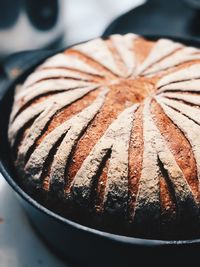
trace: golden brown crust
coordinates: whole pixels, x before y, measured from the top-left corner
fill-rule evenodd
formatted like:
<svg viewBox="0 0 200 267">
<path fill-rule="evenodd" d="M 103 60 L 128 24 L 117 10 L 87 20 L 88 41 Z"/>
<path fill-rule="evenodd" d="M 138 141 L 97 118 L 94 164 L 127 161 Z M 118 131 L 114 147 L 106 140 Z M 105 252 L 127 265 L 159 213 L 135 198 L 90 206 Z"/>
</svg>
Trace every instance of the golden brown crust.
<svg viewBox="0 0 200 267">
<path fill-rule="evenodd" d="M 194 195 L 199 202 L 199 185 L 197 177 L 197 172 L 195 159 L 192 150 L 191 146 L 186 138 L 183 134 L 170 120 L 164 113 L 163 115 L 163 111 L 160 106 L 156 104 L 156 102 L 155 102 L 153 103 L 152 104 L 152 112 L 154 115 L 154 119 L 161 133 L 165 138 L 171 150 L 175 157 L 176 161 L 180 167 L 184 174 L 189 184 Z"/>
<path fill-rule="evenodd" d="M 130 221 L 133 220 L 134 211 L 137 193 L 138 191 L 139 180 L 141 176 L 142 165 L 143 151 L 143 137 L 142 139 L 143 134 L 142 115 L 143 106 L 142 106 L 137 110 L 136 115 L 136 117 L 134 125 L 132 129 L 131 137 L 130 141 L 129 150 L 129 215 Z"/>
</svg>

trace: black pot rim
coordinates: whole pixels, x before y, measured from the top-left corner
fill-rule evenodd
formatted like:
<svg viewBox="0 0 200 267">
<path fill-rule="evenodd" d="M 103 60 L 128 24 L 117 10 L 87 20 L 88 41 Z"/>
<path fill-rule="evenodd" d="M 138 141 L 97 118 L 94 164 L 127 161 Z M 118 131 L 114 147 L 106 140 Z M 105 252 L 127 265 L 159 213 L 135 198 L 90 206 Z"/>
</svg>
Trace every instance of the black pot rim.
<svg viewBox="0 0 200 267">
<path fill-rule="evenodd" d="M 85 231 L 95 235 L 109 239 L 113 239 L 112 240 L 117 242 L 142 246 L 154 246 L 171 245 L 176 245 L 193 244 L 200 243 L 200 238 L 196 239 L 182 240 L 159 240 L 130 237 L 121 235 L 114 234 L 107 232 L 102 231 L 92 228 L 83 225 L 70 220 L 66 218 L 61 216 L 50 210 L 45 207 L 28 195 L 15 181 L 6 170 L 3 164 L 0 160 L 0 171 L 2 175 L 7 182 L 11 187 L 22 199 L 26 201 L 35 208 L 49 217 L 54 220 L 63 224 L 66 224 L 71 226 L 79 230 Z"/>
<path fill-rule="evenodd" d="M 43 213 L 47 216 L 59 223 L 65 224 L 70 226 L 80 231 L 87 232 L 98 237 L 105 238 L 119 243 L 123 243 L 129 245 L 133 245 L 151 247 L 170 246 L 194 244 L 200 243 L 200 238 L 195 239 L 177 240 L 168 240 L 152 239 L 138 238 L 120 235 L 115 234 L 103 231 L 88 227 L 73 221 L 61 216 L 50 210 L 45 207 L 28 195 L 14 180 L 6 169 L 2 160 L 0 158 L 0 172 L 4 178 L 14 191 L 24 200 L 39 211 Z M 200 46 L 200 42 L 196 40 L 189 40 L 184 38 L 178 37 L 177 38 L 168 36 L 145 36 L 148 38 L 153 39 L 157 39 L 162 37 L 167 38 L 185 43 L 192 43 L 193 46 Z M 4 92 L 3 96 L 0 100 L 0 106 L 7 91 L 11 89 L 16 83 L 18 79 L 9 83 L 5 91 Z M 40 61 L 38 64 L 33 64 L 36 66 L 41 63 Z M 23 72 L 19 78 L 24 74 Z M 54 53 L 52 53 L 53 56 L 57 51 Z M 104 39 L 107 36 L 103 36 Z"/>
</svg>

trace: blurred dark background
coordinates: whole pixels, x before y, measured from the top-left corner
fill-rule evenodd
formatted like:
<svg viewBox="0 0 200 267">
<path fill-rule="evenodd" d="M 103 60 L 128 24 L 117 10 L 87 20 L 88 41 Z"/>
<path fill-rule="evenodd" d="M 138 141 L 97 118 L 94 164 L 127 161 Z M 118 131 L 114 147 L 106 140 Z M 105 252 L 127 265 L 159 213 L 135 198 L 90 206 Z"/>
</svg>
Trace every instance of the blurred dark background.
<svg viewBox="0 0 200 267">
<path fill-rule="evenodd" d="M 125 0 L 121 1 L 117 0 L 0 0 L 0 61 L 11 53 L 19 51 L 46 48 L 59 48 L 89 39 L 101 35 L 110 23 L 116 18 L 130 10 L 122 19 L 118 19 L 113 28 L 107 32 L 120 32 L 133 31 L 137 33 L 155 33 L 190 36 L 198 39 L 200 35 L 200 0 Z M 142 7 L 137 8 L 135 7 L 142 5 Z"/>
<path fill-rule="evenodd" d="M 124 0 L 122 1 L 110 0 L 30 0 L 0 0 L 0 58 L 2 58 L 9 54 L 17 51 L 41 48 L 52 48 L 64 46 L 100 35 L 108 23 L 118 15 L 144 2 L 144 0 Z"/>
</svg>

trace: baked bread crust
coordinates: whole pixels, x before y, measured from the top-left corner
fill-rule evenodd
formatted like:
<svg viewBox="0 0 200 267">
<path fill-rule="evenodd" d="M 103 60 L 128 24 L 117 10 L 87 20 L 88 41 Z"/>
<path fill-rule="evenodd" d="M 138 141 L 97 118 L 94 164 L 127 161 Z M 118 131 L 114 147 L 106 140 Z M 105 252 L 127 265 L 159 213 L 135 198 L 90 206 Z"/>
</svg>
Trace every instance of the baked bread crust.
<svg viewBox="0 0 200 267">
<path fill-rule="evenodd" d="M 186 235 L 185 230 L 190 234 L 197 234 L 200 222 L 199 213 L 200 196 L 199 192 L 200 162 L 200 50 L 166 39 L 150 41 L 134 34 L 113 35 L 105 40 L 99 38 L 73 47 L 48 59 L 31 74 L 22 85 L 16 89 L 10 120 L 8 135 L 20 183 L 24 189 L 46 205 L 62 215 L 92 226 L 123 234 L 165 238 Z"/>
</svg>

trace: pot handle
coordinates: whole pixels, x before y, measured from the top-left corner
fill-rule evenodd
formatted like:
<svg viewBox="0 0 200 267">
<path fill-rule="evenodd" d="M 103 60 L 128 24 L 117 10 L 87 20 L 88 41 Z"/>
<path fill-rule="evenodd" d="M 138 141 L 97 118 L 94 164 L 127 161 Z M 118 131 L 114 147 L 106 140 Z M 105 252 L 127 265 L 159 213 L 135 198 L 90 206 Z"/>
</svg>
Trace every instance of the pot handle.
<svg viewBox="0 0 200 267">
<path fill-rule="evenodd" d="M 32 50 L 28 51 L 24 51 L 16 53 L 13 54 L 5 58 L 0 64 L 0 96 L 2 96 L 6 87 L 7 84 L 12 81 L 16 79 L 19 75 L 23 73 L 41 61 L 54 53 L 56 51 L 48 50 Z"/>
<path fill-rule="evenodd" d="M 12 80 L 15 79 L 21 74 L 39 61 L 43 59 L 44 59 L 51 54 L 52 54 L 52 49 L 51 51 L 47 50 L 27 50 L 29 51 L 24 51 L 16 53 L 13 54 L 5 58 L 0 66 L 1 70 L 8 80 Z"/>
</svg>

